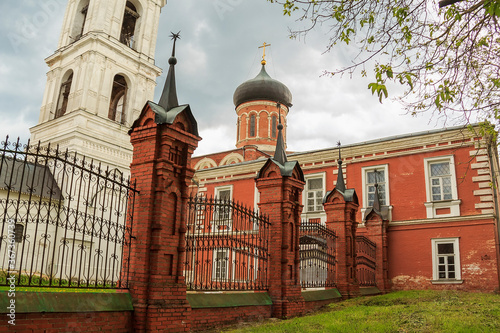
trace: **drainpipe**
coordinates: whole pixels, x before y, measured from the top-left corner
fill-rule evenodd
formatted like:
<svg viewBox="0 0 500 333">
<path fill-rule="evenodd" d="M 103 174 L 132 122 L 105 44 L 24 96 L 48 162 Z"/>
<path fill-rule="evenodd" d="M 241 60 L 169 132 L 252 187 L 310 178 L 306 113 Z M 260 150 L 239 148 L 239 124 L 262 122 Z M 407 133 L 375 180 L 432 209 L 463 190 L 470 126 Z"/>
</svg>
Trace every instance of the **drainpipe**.
<svg viewBox="0 0 500 333">
<path fill-rule="evenodd" d="M 497 178 L 498 166 L 498 153 L 496 144 L 493 146 L 490 139 L 488 142 L 488 152 L 490 167 L 492 178 L 493 195 L 495 212 L 494 217 L 495 221 L 496 233 L 495 238 L 495 243 L 497 262 L 497 272 L 498 278 L 497 283 L 497 291 L 500 292 L 500 239 L 499 216 L 498 188 Z M 497 163 L 494 162 L 494 158 L 495 160 Z"/>
</svg>

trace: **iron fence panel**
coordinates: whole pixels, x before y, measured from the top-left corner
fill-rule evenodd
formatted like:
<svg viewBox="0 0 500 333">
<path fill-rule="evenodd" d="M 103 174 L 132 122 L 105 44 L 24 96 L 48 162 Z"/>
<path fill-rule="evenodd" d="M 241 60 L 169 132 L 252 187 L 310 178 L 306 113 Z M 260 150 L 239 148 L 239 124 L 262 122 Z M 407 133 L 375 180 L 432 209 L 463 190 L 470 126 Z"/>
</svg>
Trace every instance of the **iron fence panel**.
<svg viewBox="0 0 500 333">
<path fill-rule="evenodd" d="M 309 223 L 303 222 L 300 227 L 299 242 L 300 272 L 301 288 L 313 288 L 332 287 L 336 286 L 335 276 L 336 274 L 336 245 L 335 241 L 336 237 L 335 232 L 318 223 Z"/>
<path fill-rule="evenodd" d="M 360 286 L 366 287 L 369 286 L 376 286 L 376 275 L 375 271 L 376 267 L 376 244 L 364 236 L 356 236 L 356 268 L 357 278 Z"/>
<path fill-rule="evenodd" d="M 186 259 L 184 265 L 184 273 L 188 290 L 266 290 L 268 286 L 269 228 L 270 224 L 268 218 L 249 208 L 228 199 L 208 198 L 200 196 L 190 197 L 188 204 L 188 230 L 186 234 Z"/>
<path fill-rule="evenodd" d="M 2 224 L 0 230 L 0 285 L 10 285 L 12 281 L 18 286 L 85 288 L 127 288 L 133 209 L 136 190 L 135 185 L 118 170 L 95 162 L 77 154 L 42 145 L 21 144 L 18 140 L 11 143 L 7 137 L 0 145 L 0 218 Z"/>
</svg>

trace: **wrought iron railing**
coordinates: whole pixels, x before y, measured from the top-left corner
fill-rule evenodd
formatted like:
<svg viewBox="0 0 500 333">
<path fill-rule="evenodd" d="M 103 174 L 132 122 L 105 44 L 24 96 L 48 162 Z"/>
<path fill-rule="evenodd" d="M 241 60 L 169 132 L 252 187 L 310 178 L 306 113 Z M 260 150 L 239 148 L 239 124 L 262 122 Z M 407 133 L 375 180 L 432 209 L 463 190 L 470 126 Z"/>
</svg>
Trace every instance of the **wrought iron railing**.
<svg viewBox="0 0 500 333">
<path fill-rule="evenodd" d="M 375 271 L 376 267 L 376 244 L 364 236 L 356 236 L 356 267 L 357 279 L 360 286 L 376 286 L 376 275 Z"/>
<path fill-rule="evenodd" d="M 335 277 L 336 273 L 336 245 L 335 241 L 336 237 L 334 231 L 329 229 L 325 226 L 318 223 L 305 223 L 303 222 L 300 227 L 299 241 L 300 247 L 299 253 L 300 257 L 300 266 L 301 288 L 333 287 L 336 285 Z"/>
<path fill-rule="evenodd" d="M 251 209 L 229 200 L 197 196 L 189 198 L 188 207 L 188 230 L 186 234 L 186 258 L 184 268 L 184 273 L 188 290 L 264 290 L 268 288 L 268 262 L 269 228 L 270 224 L 268 218 Z"/>
<path fill-rule="evenodd" d="M 128 288 L 128 269 L 135 187 L 119 171 L 87 159 L 76 154 L 42 145 L 22 145 L 19 141 L 9 142 L 8 137 L 0 144 L 0 286 L 13 284 L 20 286 L 84 288 Z"/>
</svg>

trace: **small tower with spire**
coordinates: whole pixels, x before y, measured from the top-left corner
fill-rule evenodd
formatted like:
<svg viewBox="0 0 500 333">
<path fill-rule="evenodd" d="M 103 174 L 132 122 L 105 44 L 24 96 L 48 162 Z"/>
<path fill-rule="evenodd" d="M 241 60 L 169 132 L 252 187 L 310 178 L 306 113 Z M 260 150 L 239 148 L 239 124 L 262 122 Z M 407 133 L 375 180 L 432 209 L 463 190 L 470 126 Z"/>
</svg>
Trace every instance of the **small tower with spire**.
<svg viewBox="0 0 500 333">
<path fill-rule="evenodd" d="M 133 227 L 135 236 L 130 255 L 130 280 L 134 281 L 129 289 L 134 301 L 134 331 L 140 332 L 166 330 L 173 332 L 188 332 L 190 327 L 190 306 L 186 297 L 186 286 L 183 271 L 187 217 L 182 211 L 186 207 L 190 183 L 195 173 L 191 166 L 191 157 L 201 139 L 198 135 L 197 124 L 188 104 L 179 105 L 176 90 L 174 67 L 177 61 L 175 57 L 175 44 L 180 37 L 178 33 L 172 35 L 174 47 L 169 62 L 170 66 L 162 96 L 158 104 L 151 101 L 146 102 L 140 115 L 130 129 L 130 139 L 133 146 L 133 159 L 131 165 L 131 178 L 136 180 L 137 189 L 142 195 L 135 201 L 134 212 L 136 221 L 141 221 Z M 162 301 L 152 306 L 151 299 Z"/>
<path fill-rule="evenodd" d="M 339 141 L 338 140 L 337 145 L 339 154 L 338 161 L 338 171 L 337 180 L 335 188 L 345 194 L 346 188 L 343 173 L 342 166 L 341 147 L 341 142 Z"/>
<path fill-rule="evenodd" d="M 325 195 L 323 203 L 326 214 L 326 227 L 334 231 L 337 237 L 337 256 L 336 275 L 333 280 L 337 281 L 337 288 L 344 298 L 349 298 L 359 296 L 359 285 L 356 278 L 356 234 L 357 226 L 356 217 L 359 206 L 358 198 L 354 189 L 346 189 L 342 168 L 341 147 L 340 142 L 338 142 L 339 153 L 337 182 L 334 189 L 330 191 Z"/>
<path fill-rule="evenodd" d="M 299 231 L 301 220 L 302 205 L 300 205 L 302 192 L 305 184 L 302 170 L 298 161 L 288 161 L 283 136 L 283 127 L 278 111 L 277 137 L 274 157 L 268 159 L 260 170 L 256 179 L 256 186 L 260 195 L 259 210 L 264 214 L 269 216 L 270 228 L 270 234 L 269 251 L 270 255 L 269 270 L 269 294 L 273 302 L 273 317 L 283 318 L 300 315 L 304 309 L 304 299 L 301 292 L 300 282 L 299 247 Z M 276 108 L 281 111 L 281 105 L 277 102 Z"/>
</svg>

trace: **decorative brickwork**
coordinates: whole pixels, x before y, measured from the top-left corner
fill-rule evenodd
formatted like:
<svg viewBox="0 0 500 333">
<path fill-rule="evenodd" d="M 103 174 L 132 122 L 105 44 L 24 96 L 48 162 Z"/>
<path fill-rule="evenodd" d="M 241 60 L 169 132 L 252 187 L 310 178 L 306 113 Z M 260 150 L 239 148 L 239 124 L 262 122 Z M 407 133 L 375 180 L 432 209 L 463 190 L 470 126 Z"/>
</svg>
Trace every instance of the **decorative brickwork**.
<svg viewBox="0 0 500 333">
<path fill-rule="evenodd" d="M 390 285 L 388 275 L 388 247 L 387 230 L 389 221 L 373 211 L 367 215 L 365 225 L 365 236 L 376 244 L 376 260 L 375 275 L 376 285 L 380 291 L 384 293 L 390 291 Z"/>
<path fill-rule="evenodd" d="M 343 298 L 347 298 L 356 297 L 360 295 L 358 283 L 356 277 L 356 231 L 357 227 L 356 216 L 359 205 L 355 192 L 349 199 L 340 191 L 336 189 L 329 192 L 325 198 L 324 207 L 327 217 L 326 223 L 327 227 L 335 232 L 337 236 L 337 264 L 336 275 L 337 287 Z"/>
<path fill-rule="evenodd" d="M 118 333 L 133 332 L 132 325 L 132 311 L 120 311 L 118 312 L 81 312 L 59 313 L 20 313 L 16 314 L 16 325 L 11 325 L 7 323 L 8 317 L 3 314 L 0 323 L 0 333 L 8 332 L 29 333 L 48 332 L 55 333 L 78 332 L 114 332 Z"/>
<path fill-rule="evenodd" d="M 191 331 L 204 331 L 211 328 L 237 324 L 239 321 L 261 321 L 271 316 L 271 305 L 254 306 L 226 307 L 201 308 L 191 310 Z"/>
<path fill-rule="evenodd" d="M 299 263 L 299 238 L 300 216 L 302 209 L 300 197 L 304 186 L 303 176 L 299 165 L 295 163 L 291 176 L 282 176 L 282 166 L 270 159 L 267 163 L 263 166 L 255 183 L 260 194 L 259 210 L 264 214 L 268 215 L 271 224 L 269 249 L 270 255 L 269 278 L 269 294 L 273 300 L 272 317 L 285 318 L 301 315 L 305 308 L 300 286 Z M 286 162 L 287 166 L 294 163 Z"/>
<path fill-rule="evenodd" d="M 189 317 L 190 307 L 186 299 L 186 287 L 182 270 L 185 252 L 186 218 L 185 214 L 188 196 L 188 186 L 194 173 L 191 167 L 191 156 L 200 138 L 196 135 L 196 129 L 192 122 L 189 107 L 176 115 L 172 123 L 157 124 L 151 106 L 147 104 L 140 117 L 135 123 L 131 131 L 131 141 L 134 148 L 134 157 L 131 166 L 131 175 L 137 182 L 137 189 L 140 193 L 136 200 L 134 233 L 135 239 L 132 244 L 130 267 L 130 290 L 134 303 L 134 328 L 136 332 L 163 330 L 174 332 L 189 331 L 190 325 Z"/>
</svg>

